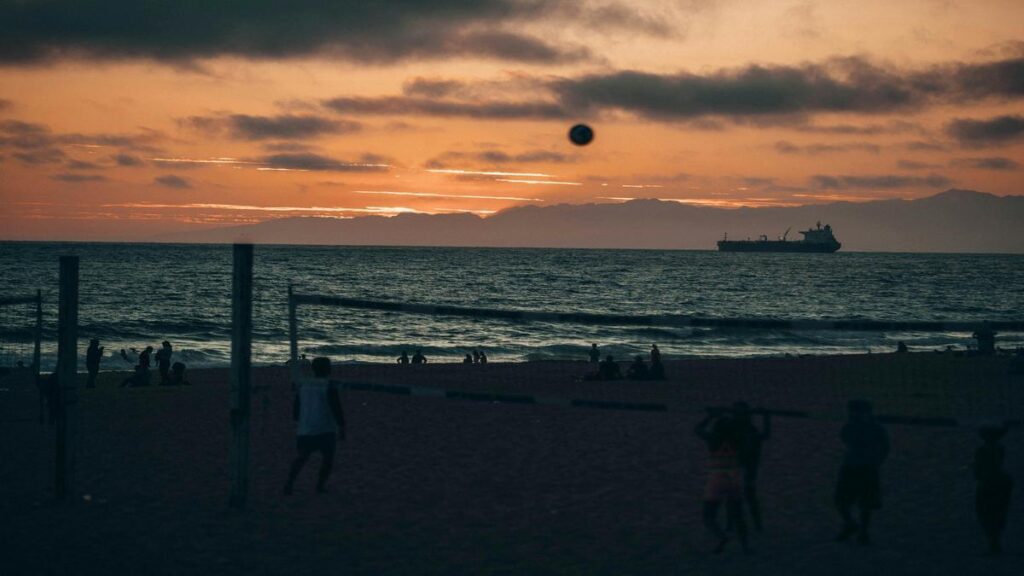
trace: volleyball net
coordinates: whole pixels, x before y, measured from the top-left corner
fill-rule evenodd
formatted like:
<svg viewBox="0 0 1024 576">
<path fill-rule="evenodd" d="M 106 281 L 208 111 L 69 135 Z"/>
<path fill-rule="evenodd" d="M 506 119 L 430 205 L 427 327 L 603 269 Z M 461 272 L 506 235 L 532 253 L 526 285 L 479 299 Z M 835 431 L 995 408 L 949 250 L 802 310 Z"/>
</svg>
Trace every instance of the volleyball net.
<svg viewBox="0 0 1024 576">
<path fill-rule="evenodd" d="M 23 384 L 34 384 L 39 374 L 42 333 L 42 293 L 38 291 L 34 294 L 14 295 L 0 295 L 0 385 Z"/>
<path fill-rule="evenodd" d="M 349 389 L 450 399 L 632 410 L 695 412 L 741 400 L 782 417 L 842 420 L 848 399 L 872 399 L 881 418 L 893 423 L 951 427 L 976 425 L 984 421 L 1019 422 L 1022 391 L 1020 356 L 986 350 L 986 334 L 996 334 L 1012 345 L 1020 341 L 1024 321 L 971 322 L 733 318 L 719 318 L 678 315 L 638 315 L 540 311 L 410 303 L 295 292 L 289 288 L 289 347 L 292 360 L 323 355 L 343 364 L 341 381 Z M 703 358 L 692 349 L 716 345 L 719 352 Z M 852 342 L 875 342 L 875 352 L 851 347 Z M 907 353 L 897 352 L 899 342 L 910 342 Z M 655 346 L 663 366 L 654 371 Z M 636 385 L 609 385 L 608 381 L 620 379 Z M 415 366 L 418 355 L 426 360 L 426 366 Z"/>
</svg>

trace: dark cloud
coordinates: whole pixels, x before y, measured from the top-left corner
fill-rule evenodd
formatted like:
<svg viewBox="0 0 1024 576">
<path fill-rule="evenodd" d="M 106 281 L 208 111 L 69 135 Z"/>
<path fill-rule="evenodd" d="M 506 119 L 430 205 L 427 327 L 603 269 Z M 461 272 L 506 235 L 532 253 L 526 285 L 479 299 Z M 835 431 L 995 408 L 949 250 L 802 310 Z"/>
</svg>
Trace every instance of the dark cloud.
<svg viewBox="0 0 1024 576">
<path fill-rule="evenodd" d="M 61 163 L 65 159 L 65 155 L 60 149 L 54 148 L 38 148 L 25 151 L 17 152 L 13 153 L 12 156 L 27 164 L 36 165 Z"/>
<path fill-rule="evenodd" d="M 194 116 L 184 119 L 183 123 L 208 133 L 218 133 L 226 131 L 229 137 L 242 140 L 293 139 L 310 138 L 332 134 L 352 133 L 361 129 L 361 123 L 345 120 L 336 120 L 313 115 L 298 115 L 256 116 L 240 114 L 231 114 L 220 116 Z"/>
<path fill-rule="evenodd" d="M 359 162 L 348 162 L 312 153 L 283 153 L 263 157 L 260 161 L 265 167 L 278 169 L 320 171 L 361 172 L 378 172 L 387 170 L 387 166 L 381 166 L 379 162 L 368 162 L 364 160 Z"/>
<path fill-rule="evenodd" d="M 162 175 L 154 178 L 154 183 L 161 186 L 177 189 L 187 189 L 192 187 L 189 181 L 176 175 Z"/>
<path fill-rule="evenodd" d="M 1000 157 L 982 157 L 980 158 L 970 158 L 956 159 L 950 162 L 952 166 L 997 171 L 1008 171 L 1020 169 L 1020 164 L 1010 158 Z"/>
<path fill-rule="evenodd" d="M 5 2 L 0 5 L 0 61 L 25 64 L 67 57 L 119 60 L 129 58 L 155 59 L 187 68 L 194 59 L 228 56 L 258 59 L 279 59 L 309 56 L 324 56 L 368 62 L 392 62 L 403 59 L 460 56 L 530 62 L 553 63 L 575 61 L 589 56 L 583 48 L 554 43 L 512 31 L 525 21 L 550 19 L 564 3 L 558 0 L 377 0 L 373 2 L 325 2 L 321 0 L 252 0 L 248 2 L 192 2 L 117 0 L 53 0 L 45 2 Z M 639 26 L 645 19 L 624 20 L 620 15 L 619 26 Z M 619 7 L 624 14 L 632 14 L 631 8 Z"/>
<path fill-rule="evenodd" d="M 144 165 L 146 163 L 141 159 L 132 155 L 124 153 L 120 153 L 112 157 L 118 166 L 127 167 L 135 167 Z"/>
<path fill-rule="evenodd" d="M 937 188 L 947 187 L 951 184 L 951 180 L 938 174 L 932 174 L 924 177 L 893 175 L 816 175 L 811 178 L 811 183 L 814 188 L 839 190 L 846 189 L 884 189 L 924 187 Z"/>
<path fill-rule="evenodd" d="M 804 145 L 797 145 L 787 141 L 777 141 L 774 146 L 776 151 L 782 154 L 798 154 L 813 155 L 829 153 L 856 152 L 865 152 L 877 154 L 880 150 L 880 146 L 870 143 L 823 144 L 819 143 Z"/>
<path fill-rule="evenodd" d="M 62 173 L 50 177 L 51 179 L 62 182 L 75 184 L 82 183 L 97 182 L 106 180 L 105 176 L 88 174 L 66 173 Z"/>
<path fill-rule="evenodd" d="M 448 168 L 454 163 L 469 161 L 473 163 L 482 163 L 491 165 L 535 163 L 565 163 L 572 162 L 576 159 L 571 156 L 557 152 L 544 150 L 533 150 L 512 154 L 498 150 L 490 149 L 474 152 L 452 151 L 446 152 L 424 163 L 426 168 Z"/>
<path fill-rule="evenodd" d="M 72 159 L 67 162 L 66 167 L 71 170 L 96 170 L 101 168 L 101 166 L 97 164 L 91 162 L 76 160 Z"/>
<path fill-rule="evenodd" d="M 432 98 L 438 98 L 452 95 L 460 90 L 465 85 L 461 81 L 446 79 L 435 79 L 420 77 L 406 81 L 403 85 L 403 93 L 408 96 L 418 96 Z"/>
<path fill-rule="evenodd" d="M 271 143 L 263 144 L 262 148 L 269 152 L 308 152 L 314 148 L 310 145 L 298 142 L 273 142 Z"/>
<path fill-rule="evenodd" d="M 946 150 L 946 146 L 938 142 L 932 141 L 912 141 L 908 142 L 905 142 L 902 146 L 908 150 L 915 151 L 942 151 Z"/>
<path fill-rule="evenodd" d="M 827 125 L 809 124 L 797 124 L 789 127 L 801 132 L 847 135 L 871 135 L 905 133 L 924 133 L 924 128 L 919 124 L 907 121 L 891 121 L 883 124 L 872 123 L 866 124 L 835 124 Z"/>
<path fill-rule="evenodd" d="M 7 99 L 0 98 L 0 112 L 5 111 L 13 107 L 13 102 Z"/>
<path fill-rule="evenodd" d="M 904 160 L 902 159 L 897 162 L 897 166 L 901 169 L 910 170 L 920 170 L 941 168 L 942 165 L 931 163 L 922 162 L 910 160 Z"/>
<path fill-rule="evenodd" d="M 331 99 L 323 102 L 324 106 L 337 112 L 350 114 L 409 115 L 420 115 L 446 117 L 464 117 L 482 119 L 567 119 L 570 115 L 558 102 L 532 101 L 523 102 L 499 100 L 490 101 L 433 99 L 421 97 L 387 96 L 385 97 L 344 97 Z"/>
<path fill-rule="evenodd" d="M 140 134 L 133 135 L 119 134 L 109 134 L 55 133 L 46 125 L 15 120 L 0 121 L 0 147 L 7 147 L 23 150 L 31 150 L 49 148 L 58 148 L 62 146 L 106 146 L 153 151 L 157 149 L 151 145 L 161 139 L 162 135 L 154 131 L 144 131 Z"/>
<path fill-rule="evenodd" d="M 954 138 L 964 147 L 975 148 L 1004 145 L 1024 138 L 1024 116 L 1010 115 L 1004 115 L 985 120 L 963 119 L 956 119 L 947 125 L 947 133 Z"/>
</svg>

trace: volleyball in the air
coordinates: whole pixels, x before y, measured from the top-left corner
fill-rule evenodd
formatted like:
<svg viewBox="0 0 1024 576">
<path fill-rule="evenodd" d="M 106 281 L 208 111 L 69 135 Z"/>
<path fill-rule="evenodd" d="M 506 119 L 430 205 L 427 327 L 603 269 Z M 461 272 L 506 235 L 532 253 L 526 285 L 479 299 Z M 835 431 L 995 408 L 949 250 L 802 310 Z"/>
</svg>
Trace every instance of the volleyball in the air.
<svg viewBox="0 0 1024 576">
<path fill-rule="evenodd" d="M 572 127 L 569 132 L 569 140 L 576 145 L 581 146 L 589 144 L 594 139 L 594 132 L 587 124 L 577 124 Z"/>
</svg>

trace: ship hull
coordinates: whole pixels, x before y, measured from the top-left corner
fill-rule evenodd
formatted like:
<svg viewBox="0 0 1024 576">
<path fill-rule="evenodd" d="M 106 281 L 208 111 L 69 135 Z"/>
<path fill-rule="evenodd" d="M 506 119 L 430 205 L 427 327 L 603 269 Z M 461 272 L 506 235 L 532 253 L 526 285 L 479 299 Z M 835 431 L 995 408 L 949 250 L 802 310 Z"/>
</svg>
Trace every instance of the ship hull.
<svg viewBox="0 0 1024 576">
<path fill-rule="evenodd" d="M 797 241 L 734 241 L 724 240 L 717 243 L 719 252 L 756 252 L 809 253 L 833 253 L 839 250 L 841 246 L 839 242 L 829 243 L 817 243 Z"/>
</svg>

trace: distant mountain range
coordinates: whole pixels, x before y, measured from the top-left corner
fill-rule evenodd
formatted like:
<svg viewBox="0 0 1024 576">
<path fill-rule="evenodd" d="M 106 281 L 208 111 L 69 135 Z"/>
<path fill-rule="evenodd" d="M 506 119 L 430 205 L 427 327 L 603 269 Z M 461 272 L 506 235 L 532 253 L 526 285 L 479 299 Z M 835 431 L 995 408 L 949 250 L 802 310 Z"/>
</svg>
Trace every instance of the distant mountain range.
<svg viewBox="0 0 1024 576">
<path fill-rule="evenodd" d="M 635 200 L 618 204 L 594 204 L 515 207 L 486 218 L 467 214 L 422 215 L 404 214 L 393 217 L 370 216 L 344 220 L 306 217 L 276 219 L 248 225 L 161 235 L 153 240 L 164 242 L 224 243 L 242 241 L 273 244 L 370 245 L 696 249 L 712 249 L 725 232 L 735 240 L 765 234 L 774 239 L 791 226 L 790 239 L 801 238 L 797 232 L 819 222 L 831 224 L 845 251 L 978 252 L 1024 253 L 1024 196 L 999 196 L 973 191 L 952 189 L 930 197 L 913 200 L 884 200 L 859 203 L 842 202 L 805 206 L 728 209 L 688 205 L 656 200 Z"/>
</svg>

